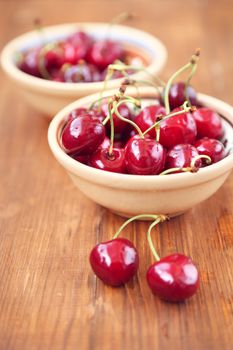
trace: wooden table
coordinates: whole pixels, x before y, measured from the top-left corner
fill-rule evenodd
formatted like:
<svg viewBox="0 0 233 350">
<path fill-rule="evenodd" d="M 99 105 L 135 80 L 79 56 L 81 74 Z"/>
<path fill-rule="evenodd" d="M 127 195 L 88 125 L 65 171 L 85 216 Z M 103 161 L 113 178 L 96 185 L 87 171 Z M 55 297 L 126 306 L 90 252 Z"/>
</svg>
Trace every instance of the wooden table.
<svg viewBox="0 0 233 350">
<path fill-rule="evenodd" d="M 161 225 L 154 235 L 158 251 L 163 255 L 177 251 L 190 255 L 198 264 L 202 277 L 201 287 L 197 295 L 184 304 L 173 305 L 162 302 L 151 294 L 145 280 L 145 273 L 152 260 L 145 236 L 148 224 L 143 221 L 125 229 L 125 236 L 137 243 L 141 259 L 140 269 L 136 280 L 119 289 L 112 289 L 97 281 L 89 267 L 88 256 L 91 248 L 99 241 L 109 239 L 124 220 L 91 202 L 76 190 L 62 168 L 57 164 L 49 150 L 47 142 L 48 121 L 25 104 L 13 87 L 1 72 L 0 133 L 1 146 L 0 151 L 1 194 L 0 227 L 0 350 L 64 349 L 93 350 L 150 350 L 154 349 L 203 350 L 233 349 L 233 333 L 233 194 L 232 175 L 215 195 L 186 214 Z M 45 25 L 71 21 L 107 21 L 122 11 L 133 11 L 138 16 L 132 24 L 160 37 L 166 43 L 170 56 L 163 77 L 167 78 L 174 70 L 186 62 L 195 47 L 202 47 L 202 57 L 198 73 L 193 84 L 201 91 L 221 98 L 233 104 L 233 67 L 232 62 L 233 50 L 232 1 L 134 1 L 114 0 L 92 1 L 41 1 L 0 1 L 0 28 L 2 45 L 15 36 L 29 30 L 34 17 L 41 17 Z"/>
</svg>

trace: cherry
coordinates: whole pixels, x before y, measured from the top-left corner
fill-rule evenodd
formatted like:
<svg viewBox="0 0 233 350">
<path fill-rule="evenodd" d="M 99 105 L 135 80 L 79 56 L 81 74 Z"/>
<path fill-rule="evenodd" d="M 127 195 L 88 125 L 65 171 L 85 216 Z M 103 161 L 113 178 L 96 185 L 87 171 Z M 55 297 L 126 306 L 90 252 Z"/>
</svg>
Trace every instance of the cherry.
<svg viewBox="0 0 233 350">
<path fill-rule="evenodd" d="M 116 114 L 114 113 L 112 114 L 114 125 L 114 133 L 118 133 L 122 135 L 122 134 L 130 129 L 130 125 L 124 121 L 118 118 Z M 126 104 L 121 104 L 120 106 L 119 104 L 118 110 L 120 114 L 123 118 L 130 119 L 131 119 L 131 112 L 129 108 Z M 103 103 L 101 109 L 102 112 L 105 117 L 108 115 L 108 105 L 107 103 Z M 108 129 L 110 129 L 110 122 L 108 122 L 107 125 Z"/>
<path fill-rule="evenodd" d="M 73 47 L 78 48 L 84 52 L 80 58 L 84 58 L 84 57 L 86 54 L 88 49 L 92 44 L 92 38 L 86 33 L 82 31 L 77 31 L 69 36 L 66 40 L 66 43 L 68 43 L 73 46 Z"/>
<path fill-rule="evenodd" d="M 125 157 L 126 165 L 127 169 L 130 174 L 145 175 L 154 175 L 159 174 L 163 170 L 165 162 L 166 153 L 162 145 L 154 140 L 147 138 L 142 138 L 138 136 L 133 136 L 127 143 L 125 149 Z"/>
<path fill-rule="evenodd" d="M 194 145 L 196 148 L 199 154 L 209 156 L 211 159 L 212 163 L 215 163 L 219 161 L 225 157 L 225 149 L 223 144 L 219 141 L 215 139 L 211 139 L 206 137 L 204 138 L 199 140 L 194 143 Z"/>
<path fill-rule="evenodd" d="M 181 302 L 195 294 L 199 286 L 199 273 L 196 266 L 192 260 L 188 257 L 184 255 L 176 253 L 169 256 L 164 257 L 155 263 L 148 269 L 147 274 L 147 280 L 150 287 L 153 293 L 163 299 L 167 301 L 174 302 Z"/>
<path fill-rule="evenodd" d="M 191 144 L 193 143 L 196 137 L 197 131 L 195 120 L 190 112 L 184 112 L 184 113 L 172 117 L 160 122 L 160 143 L 165 147 L 169 149 L 170 148 L 178 144 L 188 143 Z M 181 110 L 178 108 L 174 110 L 173 109 L 172 113 Z"/>
<path fill-rule="evenodd" d="M 169 90 L 169 104 L 171 109 L 174 109 L 180 107 L 186 101 L 185 82 L 180 82 L 172 84 Z M 190 103 L 194 106 L 197 104 L 197 98 L 195 89 L 191 86 L 189 85 L 187 89 L 187 92 Z M 164 95 L 164 90 L 163 93 Z"/>
<path fill-rule="evenodd" d="M 22 54 L 22 59 L 18 64 L 19 69 L 26 73 L 36 77 L 41 77 L 41 73 L 39 67 L 39 57 L 41 49 L 42 48 L 34 48 L 27 51 Z"/>
<path fill-rule="evenodd" d="M 78 155 L 74 154 L 76 155 L 72 155 L 72 158 L 83 164 L 86 164 L 87 165 L 89 161 L 89 156 L 87 155 Z"/>
<path fill-rule="evenodd" d="M 203 108 L 199 108 L 192 114 L 195 119 L 197 127 L 197 137 L 200 138 L 207 137 L 216 139 L 220 139 L 223 135 L 223 128 L 221 118 L 218 113 L 217 113 L 211 109 L 206 107 L 201 107 Z"/>
<path fill-rule="evenodd" d="M 80 108 L 77 108 L 71 111 L 68 116 L 68 120 L 72 120 L 80 116 L 82 116 L 87 115 L 89 111 L 87 110 L 89 109 L 82 107 L 78 107 Z"/>
<path fill-rule="evenodd" d="M 70 65 L 64 64 L 61 68 L 60 73 L 64 82 L 72 83 L 87 82 L 93 82 L 100 81 L 100 75 L 98 70 L 92 65 L 82 62 L 81 63 L 74 65 Z"/>
<path fill-rule="evenodd" d="M 146 131 L 147 129 L 156 123 L 158 114 L 159 115 L 164 115 L 166 114 L 165 109 L 163 106 L 159 105 L 151 105 L 142 109 L 142 110 L 136 117 L 134 121 L 139 127 L 140 128 L 142 132 Z M 155 138 L 156 136 L 156 131 L 157 130 L 153 129 L 148 132 L 148 135 Z"/>
<path fill-rule="evenodd" d="M 61 138 L 64 149 L 69 153 L 74 153 L 77 155 L 87 155 L 93 153 L 103 141 L 105 136 L 105 129 L 103 125 L 97 120 L 88 115 L 84 115 L 68 121 L 62 132 Z"/>
<path fill-rule="evenodd" d="M 96 245 L 91 252 L 90 257 L 90 263 L 93 270 L 96 275 L 105 283 L 109 285 L 117 287 L 123 285 L 131 279 L 136 273 L 138 269 L 139 261 L 137 250 L 129 240 L 122 238 L 118 238 Z"/>
<path fill-rule="evenodd" d="M 58 44 L 55 44 L 50 48 L 48 50 L 46 45 L 45 48 L 41 50 L 40 59 L 48 73 L 51 74 L 54 72 L 52 71 L 59 68 L 63 65 L 64 61 L 63 52 L 61 45 L 61 43 L 56 43 Z"/>
<path fill-rule="evenodd" d="M 170 149 L 167 153 L 165 167 L 166 169 L 175 168 L 185 168 L 190 167 L 192 162 L 199 154 L 197 149 L 193 146 L 189 144 L 179 144 Z M 195 166 L 196 168 L 200 168 L 202 164 L 202 163 L 201 159 L 197 159 L 195 162 Z M 180 171 L 176 171 L 174 172 L 178 172 Z"/>
<path fill-rule="evenodd" d="M 123 54 L 123 50 L 120 44 L 116 42 L 109 40 L 101 40 L 94 42 L 94 43 L 88 52 L 87 57 L 88 62 L 89 62 L 96 66 L 101 70 L 105 69 L 108 65 L 112 64 L 115 60 L 119 60 L 122 58 Z"/>
<path fill-rule="evenodd" d="M 107 171 L 119 173 L 126 173 L 125 157 L 125 153 L 124 149 L 117 148 L 113 148 L 113 149 L 110 155 L 109 150 L 110 149 L 102 148 L 102 144 L 97 150 L 97 151 L 90 156 L 89 165 L 95 168 Z"/>
</svg>

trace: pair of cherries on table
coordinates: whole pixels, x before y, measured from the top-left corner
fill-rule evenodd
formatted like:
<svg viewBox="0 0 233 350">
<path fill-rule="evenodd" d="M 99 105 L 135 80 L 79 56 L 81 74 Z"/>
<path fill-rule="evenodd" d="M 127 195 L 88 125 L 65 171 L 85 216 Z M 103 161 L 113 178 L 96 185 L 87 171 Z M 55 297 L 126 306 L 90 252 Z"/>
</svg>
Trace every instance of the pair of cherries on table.
<svg viewBox="0 0 233 350">
<path fill-rule="evenodd" d="M 58 40 L 43 44 L 43 35 L 41 35 L 42 45 L 26 50 L 18 55 L 18 65 L 19 69 L 26 73 L 36 77 L 59 82 L 67 82 L 71 83 L 86 82 L 94 82 L 104 80 L 107 72 L 106 70 L 108 66 L 118 59 L 125 63 L 129 58 L 121 43 L 108 39 L 96 40 L 86 33 L 82 31 L 78 31 L 66 37 L 64 40 Z M 117 78 L 121 76 L 121 73 L 116 73 L 112 78 Z"/>
<path fill-rule="evenodd" d="M 209 108 L 200 107 L 191 113 L 191 107 L 185 111 L 180 106 L 185 102 L 185 84 L 181 82 L 172 85 L 169 92 L 169 103 L 172 110 L 171 115 L 166 115 L 166 111 L 161 100 L 157 100 L 155 104 L 144 107 L 135 115 L 129 105 L 120 100 L 117 111 L 113 111 L 112 116 L 114 127 L 114 133 L 115 143 L 109 152 L 111 143 L 108 136 L 111 132 L 111 125 L 109 120 L 104 127 L 103 122 L 108 114 L 108 105 L 106 101 L 91 109 L 79 108 L 71 112 L 61 135 L 61 142 L 65 152 L 78 161 L 98 169 L 117 173 L 141 175 L 154 175 L 179 172 L 188 170 L 195 171 L 201 167 L 207 165 L 207 161 L 215 163 L 225 157 L 225 149 L 220 140 L 224 133 L 221 118 L 217 113 Z M 195 90 L 190 86 L 188 90 L 191 105 L 197 105 Z M 131 127 L 136 125 L 136 129 Z"/>
<path fill-rule="evenodd" d="M 134 245 L 127 239 L 118 237 L 124 227 L 134 220 L 148 218 L 154 220 L 148 229 L 147 236 L 149 245 L 154 256 L 157 261 L 150 266 L 146 275 L 148 285 L 154 294 L 167 301 L 172 302 L 181 302 L 195 294 L 199 286 L 200 279 L 198 270 L 191 258 L 185 255 L 177 253 L 170 255 L 160 259 L 154 247 L 151 237 L 151 231 L 154 226 L 168 218 L 167 216 L 159 215 L 141 214 L 127 220 L 119 229 L 112 240 L 98 244 L 92 249 L 90 256 L 90 263 L 93 270 L 97 277 L 101 279 L 106 284 L 115 287 L 121 286 L 125 284 L 135 276 L 138 270 L 139 264 L 139 257 L 138 252 Z"/>
</svg>

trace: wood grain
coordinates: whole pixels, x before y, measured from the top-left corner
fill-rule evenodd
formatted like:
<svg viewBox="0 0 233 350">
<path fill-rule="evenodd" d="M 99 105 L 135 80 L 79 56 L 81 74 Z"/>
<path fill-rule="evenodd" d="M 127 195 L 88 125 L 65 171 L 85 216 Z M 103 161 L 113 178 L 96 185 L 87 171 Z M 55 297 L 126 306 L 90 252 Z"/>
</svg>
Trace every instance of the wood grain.
<svg viewBox="0 0 233 350">
<path fill-rule="evenodd" d="M 198 295 L 184 304 L 172 305 L 163 302 L 152 296 L 146 284 L 145 273 L 152 260 L 146 241 L 145 235 L 148 224 L 144 222 L 133 224 L 125 230 L 125 236 L 133 240 L 139 249 L 141 261 L 138 277 L 123 288 L 112 289 L 95 280 L 88 263 L 88 253 L 96 242 L 109 239 L 124 220 L 91 202 L 75 189 L 61 167 L 56 163 L 49 150 L 46 137 L 48 122 L 23 102 L 17 92 L 1 73 L 0 128 L 0 172 L 1 176 L 0 203 L 0 350 L 44 350 L 49 349 L 112 350 L 167 349 L 192 350 L 231 350 L 233 339 L 233 190 L 232 175 L 214 196 L 184 215 L 162 224 L 153 236 L 161 256 L 178 250 L 190 255 L 198 264 L 203 279 Z M 193 83 L 200 91 L 211 94 L 232 103 L 233 49 L 233 34 L 232 19 L 233 5 L 231 1 L 169 1 L 139 0 L 67 1 L 63 0 L 39 1 L 1 1 L 0 3 L 0 16 L 1 46 L 13 37 L 30 29 L 34 17 L 42 17 L 44 24 L 77 21 L 107 21 L 123 10 L 133 11 L 138 16 L 132 24 L 160 37 L 166 44 L 170 54 L 168 64 L 163 74 L 164 78 L 185 62 L 195 47 L 202 47 L 202 56 L 199 71 Z"/>
</svg>

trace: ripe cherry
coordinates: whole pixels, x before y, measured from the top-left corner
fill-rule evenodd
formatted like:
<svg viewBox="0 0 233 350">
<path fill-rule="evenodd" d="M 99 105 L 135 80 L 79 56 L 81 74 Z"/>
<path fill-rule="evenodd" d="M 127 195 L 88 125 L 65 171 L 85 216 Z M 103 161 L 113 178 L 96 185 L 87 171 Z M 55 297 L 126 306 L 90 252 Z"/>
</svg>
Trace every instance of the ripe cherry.
<svg viewBox="0 0 233 350">
<path fill-rule="evenodd" d="M 85 51 L 85 54 L 82 54 L 83 57 L 79 57 L 83 59 L 86 54 L 88 49 L 92 44 L 92 38 L 86 33 L 82 31 L 78 31 L 72 34 L 67 37 L 66 42 L 72 45 L 73 47 L 78 48 L 81 50 Z"/>
<path fill-rule="evenodd" d="M 119 60 L 121 59 L 123 55 L 123 51 L 122 47 L 119 43 L 109 40 L 100 40 L 95 42 L 94 42 L 87 55 L 87 59 L 88 61 L 102 70 L 106 68 L 108 65 L 112 64 L 115 60 Z"/>
<path fill-rule="evenodd" d="M 166 169 L 177 168 L 184 168 L 191 167 L 192 162 L 199 154 L 197 149 L 193 146 L 189 144 L 179 144 L 170 149 L 167 153 L 165 167 Z M 201 159 L 197 159 L 195 162 L 195 168 L 200 168 L 202 164 L 202 163 Z M 180 171 L 175 171 L 178 172 Z"/>
<path fill-rule="evenodd" d="M 165 257 L 161 259 L 155 263 L 148 269 L 147 274 L 147 280 L 150 287 L 153 293 L 163 299 L 170 302 L 181 302 L 195 294 L 199 286 L 199 273 L 196 266 L 192 260 L 188 257 L 184 255 L 176 253 Z"/>
<path fill-rule="evenodd" d="M 90 257 L 90 263 L 93 270 L 96 275 L 105 283 L 109 285 L 117 287 L 123 285 L 131 279 L 136 273 L 138 269 L 139 261 L 137 250 L 129 240 L 122 238 L 118 238 L 96 245 L 91 252 Z"/>
<path fill-rule="evenodd" d="M 147 129 L 156 123 L 158 114 L 159 115 L 164 115 L 166 114 L 165 109 L 163 106 L 159 105 L 151 105 L 142 109 L 142 110 L 136 117 L 134 121 L 139 127 L 140 128 L 142 132 L 146 131 Z M 149 135 L 154 138 L 156 137 L 156 131 L 157 130 L 153 129 L 149 131 L 148 134 Z"/>
<path fill-rule="evenodd" d="M 169 90 L 169 104 L 171 109 L 174 109 L 180 107 L 185 102 L 187 98 L 186 99 L 185 84 L 186 86 L 185 82 L 180 82 L 172 84 Z M 197 102 L 196 92 L 194 88 L 193 87 L 189 85 L 187 89 L 187 92 L 189 100 L 191 104 L 191 105 L 196 106 Z"/>
<path fill-rule="evenodd" d="M 126 173 L 125 157 L 125 153 L 124 149 L 117 148 L 113 148 L 113 149 L 110 155 L 109 150 L 110 149 L 102 148 L 103 143 L 97 150 L 96 152 L 91 155 L 89 161 L 89 165 L 95 168 L 107 171 L 119 173 Z"/>
<path fill-rule="evenodd" d="M 76 155 L 72 155 L 72 158 L 83 164 L 86 164 L 87 165 L 89 161 L 89 155 L 78 155 L 74 154 Z"/>
<path fill-rule="evenodd" d="M 88 115 L 84 115 L 68 121 L 62 132 L 61 138 L 62 144 L 67 153 L 74 153 L 77 155 L 87 155 L 93 153 L 103 141 L 105 137 L 105 129 L 103 125 L 97 120 Z"/>
<path fill-rule="evenodd" d="M 215 163 L 219 161 L 225 157 L 225 149 L 223 144 L 219 141 L 215 139 L 211 139 L 206 137 L 205 138 L 198 140 L 194 143 L 194 145 L 196 148 L 199 154 L 209 156 L 211 159 L 212 163 Z"/>
<path fill-rule="evenodd" d="M 114 133 L 116 134 L 118 133 L 122 135 L 122 134 L 126 132 L 130 129 L 130 125 L 124 121 L 118 118 L 115 113 L 112 114 L 114 125 Z M 120 114 L 123 118 L 130 119 L 131 119 L 131 112 L 129 108 L 126 104 L 121 104 L 118 108 L 118 110 Z M 103 103 L 101 107 L 102 114 L 106 117 L 108 114 L 108 107 L 107 103 Z M 110 122 L 108 122 L 107 125 L 108 129 L 110 129 Z"/>
<path fill-rule="evenodd" d="M 133 136 L 127 143 L 125 149 L 125 157 L 126 165 L 127 169 L 130 174 L 143 175 L 154 175 L 159 174 L 163 170 L 165 162 L 166 153 L 162 145 L 154 140 L 147 138 L 142 138 L 138 136 Z"/>
<path fill-rule="evenodd" d="M 220 139 L 223 135 L 223 128 L 221 118 L 218 113 L 217 113 L 211 109 L 206 107 L 201 107 L 203 108 L 198 108 L 193 114 L 193 116 L 196 122 L 197 130 L 197 137 L 200 138 L 207 137 L 215 139 Z"/>
<path fill-rule="evenodd" d="M 197 129 L 195 121 L 191 113 L 189 112 L 184 112 L 184 113 L 172 117 L 160 122 L 160 143 L 165 147 L 169 149 L 170 148 L 178 144 L 188 143 L 191 144 L 194 142 L 197 133 Z M 173 109 L 172 113 L 181 110 L 178 108 L 174 110 Z"/>
<path fill-rule="evenodd" d="M 31 49 L 22 54 L 22 58 L 18 64 L 20 70 L 21 70 L 26 73 L 36 77 L 41 77 L 41 73 L 39 67 L 39 57 L 41 49 L 42 48 L 34 48 L 32 49 Z"/>
<path fill-rule="evenodd" d="M 98 70 L 92 65 L 83 62 L 80 63 L 75 65 L 64 64 L 61 68 L 60 73 L 64 82 L 73 83 L 77 83 L 84 82 L 88 83 L 89 82 L 95 82 L 100 81 L 100 74 Z"/>
</svg>

